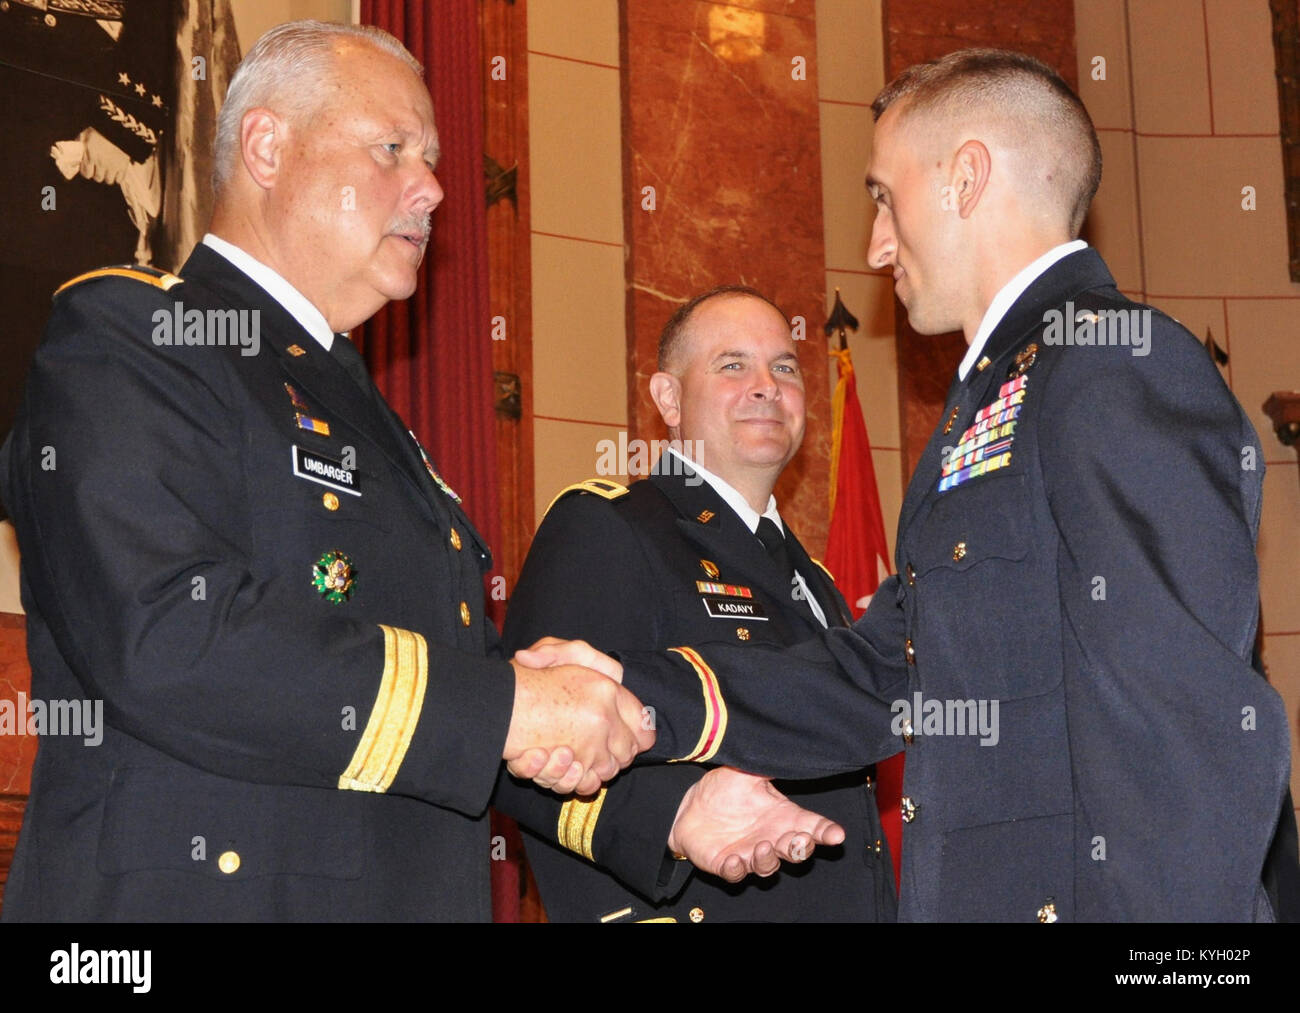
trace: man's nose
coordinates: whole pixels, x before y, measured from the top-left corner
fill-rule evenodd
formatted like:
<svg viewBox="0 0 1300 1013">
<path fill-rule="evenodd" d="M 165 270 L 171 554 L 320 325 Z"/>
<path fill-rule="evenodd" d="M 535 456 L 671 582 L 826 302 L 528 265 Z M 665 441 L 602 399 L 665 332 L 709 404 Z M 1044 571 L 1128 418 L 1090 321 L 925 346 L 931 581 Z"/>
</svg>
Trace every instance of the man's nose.
<svg viewBox="0 0 1300 1013">
<path fill-rule="evenodd" d="M 413 196 L 418 200 L 414 209 L 422 212 L 431 212 L 439 206 L 445 195 L 444 191 L 434 172 L 425 167 L 423 173 L 416 184 Z"/>
<path fill-rule="evenodd" d="M 888 266 L 893 263 L 896 250 L 896 246 L 893 231 L 887 220 L 887 215 L 878 211 L 874 219 L 868 253 L 868 264 L 873 269 L 880 269 Z"/>
<path fill-rule="evenodd" d="M 769 368 L 760 368 L 756 371 L 754 380 L 749 393 L 751 397 L 757 400 L 773 400 L 780 397 L 780 386 L 775 376 Z"/>
</svg>

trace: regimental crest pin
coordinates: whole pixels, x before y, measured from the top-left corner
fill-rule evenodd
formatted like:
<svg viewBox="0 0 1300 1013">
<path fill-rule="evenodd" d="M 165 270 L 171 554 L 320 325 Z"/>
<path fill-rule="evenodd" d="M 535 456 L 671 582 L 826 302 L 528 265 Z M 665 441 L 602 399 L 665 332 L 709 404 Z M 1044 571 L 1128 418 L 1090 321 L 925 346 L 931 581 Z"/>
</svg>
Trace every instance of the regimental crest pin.
<svg viewBox="0 0 1300 1013">
<path fill-rule="evenodd" d="M 354 565 L 349 557 L 341 551 L 333 550 L 324 554 L 313 566 L 313 585 L 324 598 L 334 604 L 341 604 L 348 600 L 354 593 L 356 582 Z"/>
<path fill-rule="evenodd" d="M 706 575 L 711 579 L 717 579 L 720 573 L 719 569 L 715 563 L 706 559 L 701 559 L 700 564 Z"/>
<path fill-rule="evenodd" d="M 1032 342 L 1015 355 L 1013 364 L 1008 373 L 1009 378 L 1020 376 L 1026 372 L 1035 364 L 1037 355 L 1039 350 L 1037 344 Z"/>
</svg>

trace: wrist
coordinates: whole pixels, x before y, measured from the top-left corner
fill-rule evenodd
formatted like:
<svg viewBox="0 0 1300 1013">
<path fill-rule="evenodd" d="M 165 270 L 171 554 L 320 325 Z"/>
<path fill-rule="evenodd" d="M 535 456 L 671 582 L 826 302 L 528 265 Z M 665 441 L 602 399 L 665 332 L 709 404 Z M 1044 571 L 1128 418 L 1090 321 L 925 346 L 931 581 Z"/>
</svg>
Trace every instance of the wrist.
<svg viewBox="0 0 1300 1013">
<path fill-rule="evenodd" d="M 503 759 L 512 760 L 523 752 L 523 747 L 519 741 L 523 731 L 520 726 L 524 715 L 528 713 L 530 708 L 527 698 L 529 690 L 529 683 L 523 667 L 511 659 L 509 663 L 513 671 L 514 681 L 513 703 L 502 754 Z"/>
<path fill-rule="evenodd" d="M 687 811 L 692 803 L 698 788 L 699 782 L 697 781 L 688 788 L 681 801 L 668 836 L 667 847 L 675 859 L 686 860 L 687 856 L 683 852 L 679 844 L 677 833 L 683 816 Z"/>
</svg>

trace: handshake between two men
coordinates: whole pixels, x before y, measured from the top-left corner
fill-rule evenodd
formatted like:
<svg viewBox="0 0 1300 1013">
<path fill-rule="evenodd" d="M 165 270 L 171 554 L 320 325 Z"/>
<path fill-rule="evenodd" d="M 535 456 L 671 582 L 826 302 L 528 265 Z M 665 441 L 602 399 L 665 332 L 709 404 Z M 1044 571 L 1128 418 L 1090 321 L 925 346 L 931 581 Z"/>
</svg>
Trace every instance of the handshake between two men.
<svg viewBox="0 0 1300 1013">
<path fill-rule="evenodd" d="M 514 709 L 503 755 L 510 773 L 561 795 L 591 795 L 655 744 L 653 713 L 622 685 L 622 664 L 581 640 L 568 641 L 547 637 L 511 658 L 516 677 Z M 734 883 L 751 874 L 767 877 L 778 871 L 781 861 L 803 862 L 818 845 L 834 846 L 845 841 L 845 831 L 839 824 L 795 804 L 771 785 L 771 780 L 723 766 L 713 770 L 689 789 L 682 800 L 667 843 L 669 850 L 690 860 L 696 867 Z"/>
</svg>

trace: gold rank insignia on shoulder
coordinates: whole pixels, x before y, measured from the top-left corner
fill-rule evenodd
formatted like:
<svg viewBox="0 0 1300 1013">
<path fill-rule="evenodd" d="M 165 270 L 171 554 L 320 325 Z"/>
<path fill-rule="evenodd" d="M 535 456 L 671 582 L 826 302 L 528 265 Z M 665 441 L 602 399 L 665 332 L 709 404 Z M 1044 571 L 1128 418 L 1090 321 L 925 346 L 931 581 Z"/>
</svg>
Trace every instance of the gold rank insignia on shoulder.
<svg viewBox="0 0 1300 1013">
<path fill-rule="evenodd" d="M 296 343 L 290 345 L 286 350 L 292 357 L 300 357 L 306 354 L 306 350 Z"/>
<path fill-rule="evenodd" d="M 313 586 L 325 599 L 333 604 L 341 604 L 347 601 L 355 591 L 356 579 L 353 563 L 347 555 L 336 549 L 324 554 L 313 566 Z"/>
<path fill-rule="evenodd" d="M 55 297 L 68 289 L 88 281 L 106 277 L 120 277 L 141 282 L 166 291 L 183 281 L 181 277 L 148 266 L 133 264 L 107 267 L 89 271 L 74 277 L 61 285 L 54 292 Z"/>
<path fill-rule="evenodd" d="M 1021 376 L 1035 364 L 1039 348 L 1036 343 L 1031 342 L 1015 356 L 1013 364 L 1008 373 L 1009 378 Z"/>
<path fill-rule="evenodd" d="M 709 578 L 713 579 L 717 579 L 720 573 L 719 569 L 715 563 L 706 559 L 700 559 L 700 565 Z"/>
<path fill-rule="evenodd" d="M 627 487 L 615 482 L 604 479 L 593 478 L 564 487 L 549 503 L 544 514 L 549 512 L 557 502 L 572 493 L 579 492 L 597 495 L 607 500 L 612 501 L 627 495 L 629 491 Z"/>
<path fill-rule="evenodd" d="M 716 515 L 713 511 L 705 509 L 698 514 L 696 519 L 699 523 L 706 524 Z"/>
</svg>

